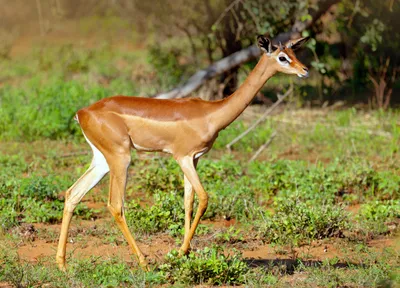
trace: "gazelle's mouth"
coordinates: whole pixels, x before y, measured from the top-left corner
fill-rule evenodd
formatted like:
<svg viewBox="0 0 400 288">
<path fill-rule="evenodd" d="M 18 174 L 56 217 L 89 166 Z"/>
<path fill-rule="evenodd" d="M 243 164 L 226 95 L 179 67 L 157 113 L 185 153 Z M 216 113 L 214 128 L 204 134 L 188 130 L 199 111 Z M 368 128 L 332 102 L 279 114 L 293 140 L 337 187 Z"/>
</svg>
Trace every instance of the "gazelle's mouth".
<svg viewBox="0 0 400 288">
<path fill-rule="evenodd" d="M 303 74 L 298 73 L 297 76 L 300 78 L 307 78 L 309 76 L 309 72 L 307 72 Z"/>
</svg>

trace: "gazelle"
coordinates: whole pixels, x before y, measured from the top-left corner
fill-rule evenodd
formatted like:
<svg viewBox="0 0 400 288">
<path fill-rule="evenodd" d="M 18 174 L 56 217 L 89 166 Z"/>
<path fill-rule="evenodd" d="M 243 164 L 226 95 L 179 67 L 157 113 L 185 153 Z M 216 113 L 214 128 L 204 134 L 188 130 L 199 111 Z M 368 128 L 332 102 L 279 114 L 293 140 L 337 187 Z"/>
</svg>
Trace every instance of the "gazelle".
<svg viewBox="0 0 400 288">
<path fill-rule="evenodd" d="M 241 114 L 268 79 L 278 72 L 304 77 L 308 76 L 308 70 L 296 57 L 293 51 L 306 42 L 308 37 L 290 41 L 285 45 L 273 46 L 271 41 L 263 36 L 258 36 L 258 45 L 264 53 L 256 66 L 236 92 L 224 99 L 217 101 L 204 101 L 200 99 L 181 99 L 167 100 L 120 96 L 106 98 L 78 111 L 75 118 L 81 127 L 83 133 L 93 152 L 93 158 L 89 168 L 66 193 L 65 204 L 56 260 L 61 269 L 65 269 L 65 259 L 68 230 L 74 209 L 86 193 L 98 183 L 106 173 L 110 171 L 110 185 L 108 207 L 132 250 L 136 254 L 141 265 L 147 267 L 146 260 L 136 243 L 127 226 L 124 214 L 124 199 L 127 177 L 127 170 L 131 160 L 130 148 L 145 151 L 161 151 L 172 154 L 182 169 L 184 176 L 185 231 L 183 244 L 180 249 L 182 255 L 187 253 L 190 247 L 190 242 L 202 216 L 207 209 L 208 197 L 196 172 L 196 166 L 199 158 L 210 150 L 219 132 L 230 124 Z M 198 209 L 191 224 L 194 198 L 193 189 L 199 198 Z"/>
</svg>

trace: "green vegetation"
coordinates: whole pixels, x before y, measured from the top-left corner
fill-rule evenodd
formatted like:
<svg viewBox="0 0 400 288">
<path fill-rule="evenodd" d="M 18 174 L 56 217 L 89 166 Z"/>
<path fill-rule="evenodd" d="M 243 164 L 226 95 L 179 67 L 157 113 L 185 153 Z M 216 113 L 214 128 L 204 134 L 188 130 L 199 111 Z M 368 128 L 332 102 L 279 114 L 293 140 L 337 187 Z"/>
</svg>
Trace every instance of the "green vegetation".
<svg viewBox="0 0 400 288">
<path fill-rule="evenodd" d="M 246 263 L 242 260 L 241 256 L 237 253 L 231 256 L 225 256 L 221 247 L 205 248 L 205 249 L 196 253 L 191 252 L 188 256 L 178 257 L 178 251 L 171 251 L 166 257 L 166 262 L 159 267 L 162 277 L 167 281 L 172 283 L 195 284 L 207 284 L 211 285 L 234 284 L 241 284 L 245 282 L 245 278 L 249 268 Z"/>
<path fill-rule="evenodd" d="M 381 201 L 372 201 L 362 205 L 360 211 L 358 215 L 359 224 L 362 231 L 366 231 L 369 235 L 384 234 L 391 232 L 388 227 L 391 222 L 395 223 L 397 221 L 395 220 L 400 218 L 400 201 L 398 198 L 397 200 Z"/>
<path fill-rule="evenodd" d="M 68 184 L 59 176 L 55 176 L 49 173 L 46 177 L 34 174 L 29 177 L 23 178 L 14 176 L 26 173 L 29 169 L 20 157 L 14 155 L 10 157 L 1 156 L 0 162 L 4 168 L 0 174 L 0 224 L 2 229 L 8 229 L 21 223 L 36 223 L 40 222 L 51 223 L 61 221 L 64 204 L 63 197 L 58 196 L 62 189 L 66 189 Z M 94 213 L 82 205 L 78 205 L 76 213 L 86 219 L 90 219 Z"/>
<path fill-rule="evenodd" d="M 146 280 L 152 276 L 146 274 L 140 269 L 131 270 L 131 267 L 115 258 L 100 261 L 93 257 L 89 259 L 73 261 L 70 265 L 68 273 L 64 273 L 53 265 L 45 265 L 46 263 L 33 264 L 22 260 L 14 253 L 6 252 L 5 247 L 1 247 L 0 264 L 0 280 L 9 283 L 16 287 L 34 287 L 46 285 L 53 287 L 71 287 L 75 286 L 86 287 L 108 287 L 127 286 L 144 287 Z"/>
<path fill-rule="evenodd" d="M 258 231 L 266 241 L 279 244 L 291 244 L 291 246 L 300 246 L 298 245 L 309 243 L 313 240 L 331 237 L 339 237 L 343 235 L 343 232 L 348 225 L 347 213 L 339 207 L 328 205 L 307 205 L 306 203 L 294 200 L 295 199 L 280 199 L 280 203 L 276 205 L 275 214 L 271 217 L 266 218 L 263 222 L 259 224 Z"/>
<path fill-rule="evenodd" d="M 0 283 L 17 287 L 189 287 L 195 285 L 242 285 L 246 287 L 393 287 L 399 280 L 400 176 L 400 115 L 391 96 L 398 94 L 398 33 L 397 28 L 399 6 L 396 1 L 379 5 L 373 1 L 341 1 L 321 23 L 322 34 L 314 35 L 319 28 L 303 32 L 313 36 L 302 56 L 312 69 L 309 80 L 277 75 L 262 90 L 262 101 L 274 100 L 292 84 L 295 92 L 278 113 L 271 116 L 227 152 L 225 145 L 244 131 L 265 110 L 264 106 L 250 106 L 245 115 L 221 132 L 212 150 L 200 160 L 197 169 L 203 184 L 210 197 L 208 208 L 192 242 L 192 249 L 188 255 L 179 257 L 177 250 L 184 235 L 183 175 L 175 160 L 162 154 L 141 154 L 133 152 L 126 194 L 125 209 L 128 225 L 150 262 L 150 272 L 142 271 L 133 255 L 128 257 L 129 248 L 107 209 L 108 191 L 108 176 L 86 196 L 76 209 L 69 236 L 66 273 L 59 271 L 54 264 L 54 255 L 63 211 L 64 193 L 88 167 L 91 159 L 90 150 L 73 118 L 77 110 L 107 96 L 119 94 L 149 96 L 175 87 L 197 70 L 220 58 L 252 44 L 256 33 L 266 33 L 273 37 L 289 29 L 296 19 L 308 22 L 315 7 L 310 1 L 239 1 L 218 20 L 226 6 L 224 1 L 194 1 L 172 5 L 153 5 L 140 2 L 105 11 L 109 5 L 123 5 L 124 1 L 92 1 L 100 4 L 97 11 L 109 16 L 82 18 L 77 28 L 87 41 L 51 39 L 51 32 L 24 54 L 12 56 L 12 39 L 0 47 Z M 198 92 L 200 96 L 227 94 L 235 87 L 235 81 L 242 81 L 254 66 L 252 61 L 209 82 Z M 59 17 L 67 19 L 88 13 L 79 1 L 70 0 Z M 256 160 L 248 162 L 252 155 L 275 131 L 278 135 Z M 122 15 L 147 15 L 133 20 L 114 16 L 115 11 Z M 373 85 L 386 82 L 382 92 Z M 360 101 L 361 105 L 349 107 L 351 101 Z M 45 17 L 49 17 L 48 7 L 43 7 Z M 367 104 L 380 110 L 366 110 Z M 74 8 L 85 10 L 75 15 Z M 32 4 L 23 4 L 36 12 Z"/>
<path fill-rule="evenodd" d="M 128 204 L 126 216 L 128 220 L 128 225 L 136 232 L 144 232 L 151 233 L 168 231 L 173 235 L 181 235 L 180 230 L 181 232 L 184 222 L 184 211 L 182 203 L 182 197 L 178 196 L 177 193 L 171 193 L 167 194 L 165 193 L 157 192 L 154 195 L 154 204 L 149 207 L 144 208 L 137 202 L 133 200 Z"/>
<path fill-rule="evenodd" d="M 321 286 L 338 285 L 378 285 L 395 282 L 398 250 L 377 251 L 370 242 L 374 239 L 396 239 L 400 219 L 398 155 L 396 151 L 390 150 L 399 140 L 396 126 L 392 124 L 397 116 L 397 112 L 368 114 L 351 110 L 321 114 L 309 110 L 314 125 L 328 125 L 340 132 L 334 138 L 321 129 L 308 130 L 307 120 L 302 127 L 285 123 L 286 113 L 273 117 L 263 125 L 274 128 L 280 125 L 280 135 L 262 156 L 270 161 L 256 160 L 248 164 L 247 159 L 261 142 L 248 140 L 264 137 L 264 130 L 255 130 L 253 135 L 237 145 L 233 154 L 225 156 L 224 145 L 248 126 L 249 122 L 241 120 L 224 131 L 216 144 L 216 149 L 199 162 L 198 170 L 204 186 L 210 195 L 209 207 L 204 217 L 210 224 L 201 224 L 193 245 L 197 249 L 181 259 L 173 251 L 164 258 L 151 259 L 152 272 L 143 273 L 132 258 L 132 263 L 115 256 L 109 258 L 72 256 L 67 260 L 70 264 L 67 277 L 53 266 L 53 257 L 43 259 L 37 264 L 16 257 L 16 247 L 9 251 L 2 245 L 0 281 L 29 287 L 59 280 L 59 287 L 69 287 L 72 282 L 87 287 L 96 282 L 98 286 L 151 285 L 237 284 L 256 286 L 274 285 L 285 286 L 291 275 L 306 275 L 301 285 L 314 282 Z M 45 140 L 30 144 L 11 142 L 1 148 L 1 199 L 0 203 L 1 241 L 10 247 L 21 241 L 26 245 L 44 238 L 54 246 L 58 236 L 58 225 L 53 228 L 29 228 L 28 223 L 60 223 L 63 206 L 63 192 L 86 170 L 92 155 L 81 153 L 88 150 L 87 144 L 74 141 L 63 142 Z M 184 221 L 183 198 L 183 175 L 174 159 L 159 156 L 149 159 L 133 152 L 126 198 L 126 215 L 129 226 L 140 242 L 151 243 L 160 237 L 173 243 L 162 255 L 182 242 Z M 110 222 L 97 224 L 71 232 L 73 240 L 84 249 L 97 245 L 87 241 L 100 241 L 101 245 L 127 246 L 106 208 L 108 189 L 107 177 L 78 207 L 75 214 L 78 219 L 109 218 Z M 266 244 L 270 250 L 290 258 L 285 265 L 268 258 L 259 263 L 231 250 L 247 251 Z M 309 266 L 315 245 L 335 245 L 340 242 L 336 255 Z M 391 136 L 369 135 L 361 130 L 374 128 L 385 131 Z M 95 210 L 85 207 L 89 201 L 102 207 Z M 230 227 L 220 227 L 216 223 L 230 223 L 237 223 Z M 368 141 L 353 141 L 362 134 Z M 296 159 L 286 156 L 287 151 L 295 155 Z M 357 259 L 359 252 L 367 258 Z M 222 246 L 210 248 L 210 243 Z M 297 117 L 303 117 L 300 111 Z"/>
</svg>

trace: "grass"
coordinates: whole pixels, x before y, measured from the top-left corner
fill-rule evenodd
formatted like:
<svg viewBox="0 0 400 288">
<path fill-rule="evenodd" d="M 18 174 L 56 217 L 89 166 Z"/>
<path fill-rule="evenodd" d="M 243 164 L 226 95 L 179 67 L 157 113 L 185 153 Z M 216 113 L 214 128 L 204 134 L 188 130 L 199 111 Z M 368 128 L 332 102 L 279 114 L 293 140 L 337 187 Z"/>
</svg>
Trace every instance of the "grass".
<svg viewBox="0 0 400 288">
<path fill-rule="evenodd" d="M 199 247 L 186 258 L 179 258 L 172 252 L 164 258 L 152 258 L 152 272 L 144 273 L 136 265 L 135 259 L 129 262 L 116 256 L 109 258 L 73 257 L 69 259 L 70 269 L 67 277 L 54 268 L 52 258 L 41 258 L 43 262 L 33 263 L 16 257 L 17 243 L 45 239 L 54 243 L 57 239 L 57 230 L 39 228 L 39 233 L 28 241 L 18 226 L 30 223 L 59 223 L 62 214 L 63 202 L 62 192 L 88 167 L 90 154 L 72 155 L 88 150 L 85 144 L 75 141 L 39 141 L 26 146 L 24 142 L 9 142 L 6 155 L 3 145 L 1 160 L 1 209 L 0 218 L 4 243 L 11 243 L 12 251 L 2 248 L 0 281 L 28 287 L 58 281 L 61 288 L 75 285 L 87 287 L 92 279 L 101 287 L 161 285 L 168 283 L 176 285 L 213 284 L 237 284 L 263 287 L 263 285 L 308 287 L 312 282 L 324 287 L 345 285 L 357 287 L 362 286 L 391 285 L 397 280 L 398 249 L 377 250 L 367 245 L 374 239 L 392 239 L 398 230 L 399 200 L 397 154 L 375 153 L 394 140 L 386 137 L 376 142 L 364 142 L 362 158 L 352 145 L 347 145 L 347 152 L 340 155 L 335 150 L 318 153 L 326 139 L 312 136 L 313 150 L 311 159 L 309 154 L 296 154 L 297 159 L 282 155 L 282 151 L 289 151 L 298 143 L 308 143 L 311 134 L 304 133 L 308 126 L 294 131 L 292 125 L 280 126 L 281 136 L 261 158 L 270 160 L 247 163 L 249 151 L 257 148 L 258 142 L 245 144 L 252 148 L 243 149 L 238 145 L 232 155 L 225 155 L 222 142 L 217 143 L 215 150 L 199 162 L 198 171 L 205 187 L 210 194 L 210 204 L 204 218 L 212 223 L 235 220 L 237 224 L 229 228 L 201 224 L 193 245 Z M 133 152 L 127 194 L 126 215 L 130 228 L 140 241 L 151 245 L 159 237 L 173 237 L 172 243 L 179 246 L 183 233 L 183 178 L 176 162 L 161 155 L 151 158 Z M 92 228 L 77 230 L 72 238 L 84 247 L 92 245 L 93 237 L 105 245 L 127 245 L 113 223 L 109 222 Z M 238 252 L 230 253 L 235 248 L 244 251 L 268 244 L 269 249 L 290 258 L 283 265 L 269 260 L 258 266 Z M 310 266 L 308 260 L 317 257 L 310 252 L 298 253 L 303 247 L 310 249 L 322 241 L 331 245 L 341 242 L 343 246 L 335 257 L 323 261 L 317 260 Z M 96 211 L 81 203 L 76 213 L 78 218 L 86 219 L 110 217 L 104 206 Z M 90 203 L 107 203 L 107 178 L 89 194 Z M 342 112 L 332 112 L 322 115 L 314 115 L 316 122 L 340 122 L 333 116 L 342 117 Z M 360 122 L 359 117 L 364 118 L 365 114 L 351 111 L 351 121 L 344 124 L 347 128 Z M 239 134 L 248 125 L 246 120 L 230 128 L 233 135 Z M 344 133 L 333 141 L 344 149 L 348 136 Z M 283 116 L 270 118 L 268 125 L 277 125 Z M 358 259 L 359 252 L 370 258 Z M 221 247 L 211 247 L 210 243 L 218 243 Z M 382 114 L 369 114 L 374 119 Z M 223 137 L 217 141 L 230 141 Z M 373 158 L 363 157 L 373 153 Z M 388 116 L 387 122 L 394 121 Z M 304 147 L 298 146 L 300 152 Z"/>
<path fill-rule="evenodd" d="M 67 273 L 62 273 L 55 267 L 53 259 L 62 215 L 64 191 L 87 169 L 91 159 L 89 148 L 72 118 L 77 109 L 111 94 L 149 95 L 166 89 L 184 77 L 189 69 L 167 54 L 157 57 L 160 47 L 145 51 L 120 51 L 106 45 L 88 49 L 75 44 L 36 50 L 24 59 L 0 61 L 0 78 L 4 80 L 0 90 L 0 262 L 0 281 L 18 287 L 126 287 L 216 285 L 241 285 L 249 287 L 307 287 L 311 286 L 336 287 L 393 286 L 398 280 L 399 250 L 395 243 L 398 239 L 400 211 L 399 110 L 363 112 L 352 108 L 338 111 L 326 109 L 292 109 L 290 104 L 277 115 L 272 116 L 234 146 L 230 155 L 224 146 L 245 130 L 262 111 L 263 107 L 251 107 L 236 122 L 220 133 L 213 150 L 199 161 L 198 171 L 203 184 L 210 197 L 208 209 L 192 243 L 193 249 L 189 255 L 181 258 L 175 252 L 183 237 L 183 175 L 175 161 L 160 154 L 141 154 L 133 152 L 125 203 L 127 223 L 150 259 L 151 271 L 146 273 L 139 268 L 135 259 L 113 254 L 116 250 L 128 254 L 128 246 L 113 221 L 106 208 L 108 193 L 108 176 L 84 198 L 84 202 L 79 205 L 71 229 Z M 268 148 L 253 162 L 247 162 L 256 149 L 268 140 L 274 131 L 279 132 Z M 47 256 L 31 256 L 21 248 L 33 247 L 37 250 L 48 246 Z M 78 250 L 87 251 L 92 257 L 79 256 Z M 92 247 L 100 247 L 102 253 L 96 257 Z M 280 80 L 271 83 L 280 86 Z"/>
</svg>

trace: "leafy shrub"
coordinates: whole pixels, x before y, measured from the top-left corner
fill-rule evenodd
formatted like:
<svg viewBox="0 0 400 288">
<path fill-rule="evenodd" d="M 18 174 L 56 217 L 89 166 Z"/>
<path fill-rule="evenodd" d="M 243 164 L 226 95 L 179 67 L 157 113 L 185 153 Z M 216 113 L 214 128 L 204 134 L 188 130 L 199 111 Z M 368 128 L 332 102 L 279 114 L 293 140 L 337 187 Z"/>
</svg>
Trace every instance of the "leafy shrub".
<svg viewBox="0 0 400 288">
<path fill-rule="evenodd" d="M 236 180 L 244 175 L 243 171 L 243 167 L 230 155 L 224 155 L 218 161 L 207 159 L 201 159 L 201 163 L 200 161 L 197 169 L 201 179 L 203 179 L 204 185 L 210 184 L 213 185 L 217 181 L 221 181 L 226 182 L 227 180 L 231 180 L 235 181 Z"/>
<path fill-rule="evenodd" d="M 173 235 L 179 234 L 184 224 L 184 211 L 182 198 L 173 192 L 167 193 L 156 192 L 154 195 L 154 204 L 149 207 L 142 208 L 137 201 L 133 200 L 128 204 L 126 211 L 126 216 L 128 225 L 138 232 L 145 233 L 151 233 L 164 231 L 168 231 Z"/>
<path fill-rule="evenodd" d="M 309 204 L 297 201 L 292 198 L 287 199 L 277 199 L 275 214 L 271 217 L 265 216 L 264 220 L 257 224 L 261 236 L 267 241 L 272 243 L 283 244 L 300 245 L 311 240 L 332 237 L 340 237 L 343 231 L 348 225 L 348 217 L 344 210 L 340 207 L 327 204 L 319 206 Z"/>
<path fill-rule="evenodd" d="M 244 233 L 245 232 L 240 229 L 238 229 L 233 226 L 232 226 L 227 229 L 217 233 L 215 236 L 216 241 L 219 243 L 228 243 L 232 244 L 245 241 Z"/>
<path fill-rule="evenodd" d="M 381 199 L 399 199 L 400 183 L 400 174 L 396 173 L 394 173 L 391 171 L 378 171 L 374 177 L 375 188 L 374 191 L 375 196 L 380 198 Z"/>
<path fill-rule="evenodd" d="M 386 234 L 389 230 L 387 223 L 397 218 L 400 218 L 400 200 L 390 200 L 388 201 L 375 201 L 362 205 L 360 210 L 356 218 L 358 219 L 359 229 L 364 232 L 371 234 Z"/>
<path fill-rule="evenodd" d="M 218 161 L 205 159 L 200 162 L 198 166 L 198 173 L 204 184 L 205 190 L 209 193 L 210 197 L 207 211 L 204 216 L 204 219 L 209 218 L 229 219 L 233 218 L 239 221 L 244 221 L 256 219 L 259 215 L 260 211 L 259 201 L 254 189 L 251 185 L 249 177 L 246 177 L 245 172 L 240 162 L 228 155 L 223 157 Z"/>
<path fill-rule="evenodd" d="M 0 184 L 0 224 L 3 229 L 7 229 L 22 222 L 26 222 L 30 223 L 41 222 L 53 223 L 61 220 L 63 215 L 64 199 L 58 196 L 59 192 L 63 190 L 63 185 L 60 185 L 60 179 L 51 175 L 44 177 L 35 175 L 30 177 L 12 181 L 4 182 Z M 91 218 L 93 214 L 87 207 L 78 205 L 75 211 L 76 214 L 82 216 L 87 219 Z"/>
<path fill-rule="evenodd" d="M 139 177 L 136 177 L 135 182 L 136 187 L 145 191 L 151 194 L 158 190 L 177 190 L 183 196 L 183 174 L 179 166 L 174 159 L 170 158 L 159 158 L 158 161 L 153 162 L 152 165 L 144 162 L 136 164 L 136 162 L 134 169 L 138 169 Z"/>
<path fill-rule="evenodd" d="M 22 197 L 27 197 L 31 198 L 35 200 L 44 201 L 51 201 L 58 200 L 59 186 L 54 182 L 54 178 L 50 176 L 51 177 L 44 177 L 38 176 L 36 177 L 26 178 L 21 181 L 20 191 L 19 195 Z"/>
<path fill-rule="evenodd" d="M 258 203 L 257 198 L 254 193 L 254 191 L 250 187 L 241 185 L 244 182 L 240 182 L 230 185 L 226 182 L 224 187 L 221 181 L 220 185 L 216 185 L 216 187 L 212 193 L 211 192 L 208 207 L 203 219 L 224 219 L 228 220 L 232 218 L 241 221 L 245 221 L 257 219 L 260 217 L 261 212 L 261 208 Z"/>
<path fill-rule="evenodd" d="M 125 262 L 118 259 L 110 259 L 99 261 L 93 259 L 86 259 L 72 264 L 71 271 L 75 279 L 85 284 L 85 287 L 121 287 L 121 285 L 130 285 L 127 287 L 137 287 L 138 282 L 141 280 L 145 283 L 145 277 L 144 272 L 140 271 L 140 268 L 136 270 L 132 271 L 130 267 Z"/>
<path fill-rule="evenodd" d="M 217 285 L 226 284 L 230 285 L 241 284 L 245 282 L 245 275 L 249 269 L 247 265 L 242 259 L 241 255 L 234 251 L 234 254 L 226 256 L 221 247 L 214 247 L 210 248 L 206 247 L 196 253 L 192 252 L 187 256 L 179 257 L 177 250 L 173 251 L 167 254 L 165 261 L 165 263 L 159 266 L 160 272 L 159 272 L 168 282 L 175 283 L 182 283 L 188 285 L 200 284 Z"/>
</svg>

